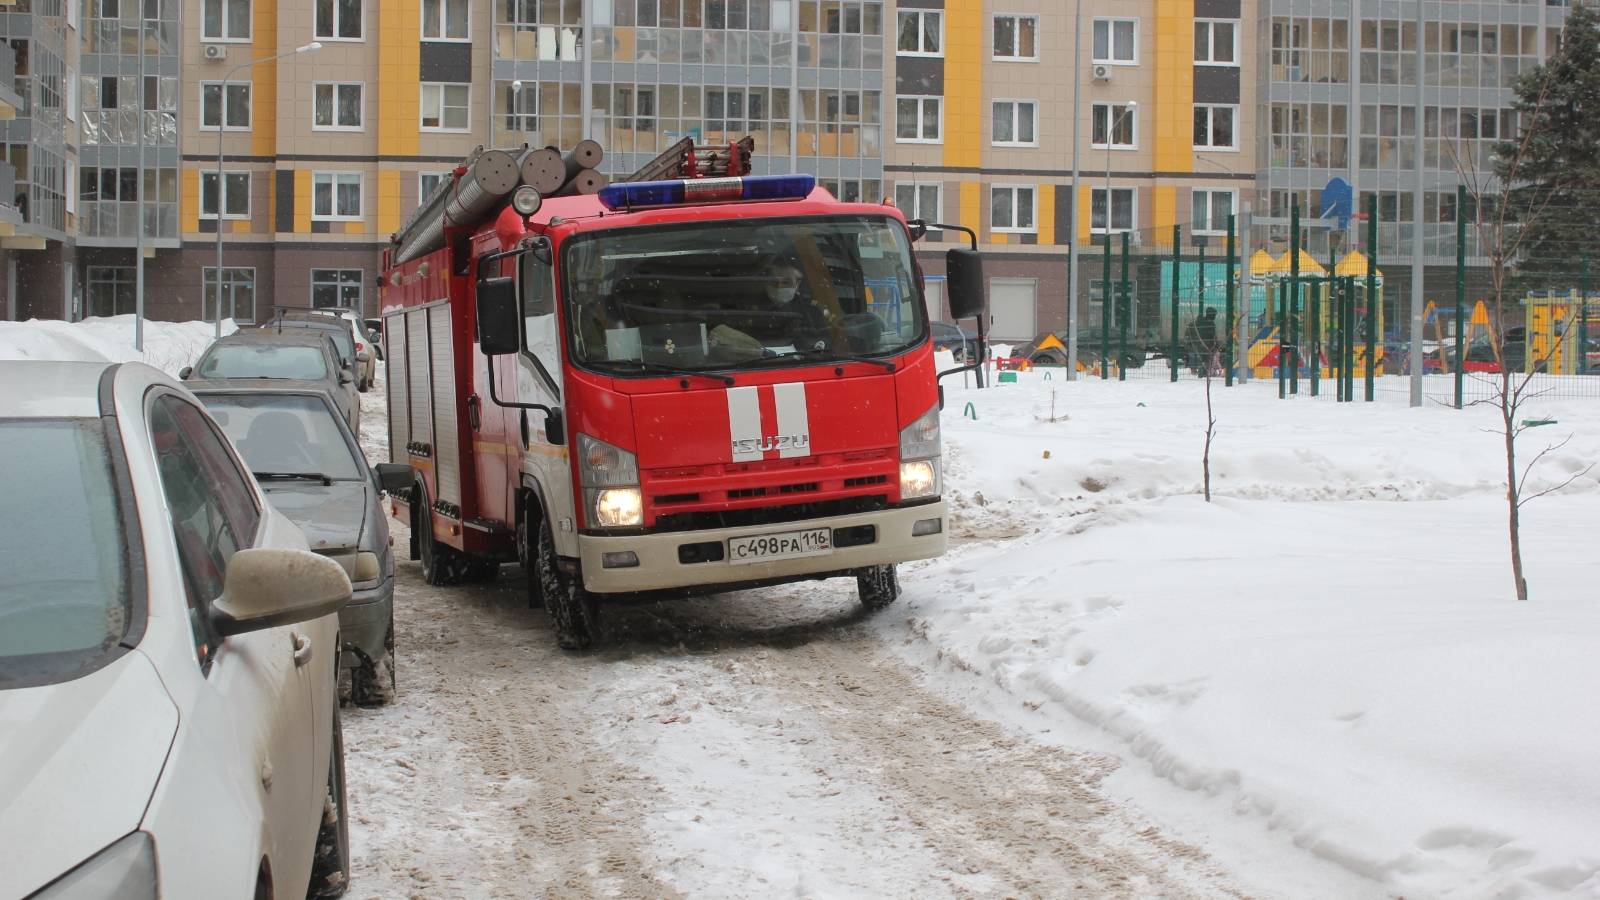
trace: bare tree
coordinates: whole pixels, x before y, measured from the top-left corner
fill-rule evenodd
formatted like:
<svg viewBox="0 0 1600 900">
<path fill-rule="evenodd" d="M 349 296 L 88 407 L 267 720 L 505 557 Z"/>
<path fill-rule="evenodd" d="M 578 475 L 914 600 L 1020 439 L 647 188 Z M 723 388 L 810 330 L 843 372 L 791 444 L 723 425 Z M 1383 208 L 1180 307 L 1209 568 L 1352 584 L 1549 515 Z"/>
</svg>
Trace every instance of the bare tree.
<svg viewBox="0 0 1600 900">
<path fill-rule="evenodd" d="M 1205 436 L 1202 463 L 1203 467 L 1203 489 L 1205 501 L 1209 503 L 1211 499 L 1211 471 L 1209 455 L 1216 431 L 1216 419 L 1213 411 L 1212 400 L 1212 368 L 1209 359 L 1204 362 L 1205 371 L 1204 379 L 1207 417 L 1207 427 Z"/>
</svg>

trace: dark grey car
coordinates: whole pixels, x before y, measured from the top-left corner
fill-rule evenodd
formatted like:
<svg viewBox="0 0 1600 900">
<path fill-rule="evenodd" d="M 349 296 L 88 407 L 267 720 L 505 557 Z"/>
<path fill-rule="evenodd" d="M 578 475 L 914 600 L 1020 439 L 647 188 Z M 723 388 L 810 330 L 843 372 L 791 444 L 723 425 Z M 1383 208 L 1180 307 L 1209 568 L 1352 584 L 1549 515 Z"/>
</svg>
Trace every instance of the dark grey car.
<svg viewBox="0 0 1600 900">
<path fill-rule="evenodd" d="M 291 329 L 281 334 L 260 330 L 242 331 L 219 339 L 208 348 L 193 367 L 185 367 L 179 374 L 192 390 L 227 389 L 277 389 L 287 380 L 309 383 L 328 394 L 353 433 L 359 434 L 360 402 L 354 387 L 355 374 L 340 365 L 338 352 L 331 338 L 321 331 Z"/>
<path fill-rule="evenodd" d="M 352 320 L 344 318 L 335 311 L 309 310 L 280 310 L 279 315 L 269 323 L 260 326 L 259 330 L 279 332 L 296 329 L 326 332 L 337 347 L 341 364 L 355 374 L 357 391 L 364 392 L 370 387 L 374 376 L 374 362 L 370 352 L 358 346 L 355 341 Z"/>
<path fill-rule="evenodd" d="M 238 449 L 271 504 L 302 529 L 311 550 L 340 562 L 353 585 L 353 597 L 339 614 L 342 651 L 340 657 L 341 695 L 361 705 L 381 704 L 394 695 L 393 624 L 394 555 L 381 501 L 382 485 L 325 392 L 317 384 L 288 382 L 264 388 L 194 386 L 194 391 Z"/>
</svg>

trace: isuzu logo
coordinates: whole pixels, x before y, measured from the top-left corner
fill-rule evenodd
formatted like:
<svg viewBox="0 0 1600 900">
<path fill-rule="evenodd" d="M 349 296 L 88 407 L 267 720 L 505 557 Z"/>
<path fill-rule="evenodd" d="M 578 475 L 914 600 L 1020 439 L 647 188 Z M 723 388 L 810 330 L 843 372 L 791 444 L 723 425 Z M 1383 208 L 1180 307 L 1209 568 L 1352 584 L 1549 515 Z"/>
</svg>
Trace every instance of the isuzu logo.
<svg viewBox="0 0 1600 900">
<path fill-rule="evenodd" d="M 732 458 L 734 462 L 758 461 L 769 458 L 797 458 L 811 455 L 809 421 L 804 382 L 766 386 L 735 387 L 727 390 Z"/>
</svg>

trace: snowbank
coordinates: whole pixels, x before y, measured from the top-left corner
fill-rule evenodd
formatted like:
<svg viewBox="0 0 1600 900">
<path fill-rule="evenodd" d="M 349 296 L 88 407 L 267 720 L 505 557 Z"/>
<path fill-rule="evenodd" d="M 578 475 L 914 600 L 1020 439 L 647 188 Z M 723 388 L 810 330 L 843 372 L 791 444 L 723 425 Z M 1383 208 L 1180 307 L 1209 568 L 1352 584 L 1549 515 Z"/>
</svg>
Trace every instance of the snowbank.
<svg viewBox="0 0 1600 900">
<path fill-rule="evenodd" d="M 0 359 L 33 359 L 83 361 L 143 361 L 175 376 L 182 367 L 193 364 L 214 339 L 216 328 L 214 323 L 194 321 L 184 322 L 144 321 L 144 353 L 134 349 L 135 318 L 132 314 L 103 318 L 93 317 L 74 323 L 57 320 L 30 320 L 23 322 L 0 322 Z M 230 334 L 238 330 L 232 319 L 222 322 L 222 334 Z"/>
<path fill-rule="evenodd" d="M 979 392 L 948 379 L 944 422 L 954 550 L 945 558 L 904 571 L 909 621 L 879 620 L 952 689 L 1047 738 L 1106 748 L 1128 764 L 1109 782 L 1269 892 L 1293 896 L 1600 898 L 1600 620 L 1593 586 L 1600 581 L 1600 472 L 1523 509 L 1531 602 L 1514 601 L 1506 547 L 1503 460 L 1492 411 L 1277 400 L 1272 386 L 1214 387 L 1219 431 L 1212 458 L 1216 503 L 1198 497 L 1205 412 L 1201 384 L 1065 382 L 1058 371 Z M 1559 420 L 1522 438 L 1524 459 L 1572 434 L 1528 479 L 1532 491 L 1556 485 L 1600 456 L 1600 403 L 1541 400 L 1527 417 Z"/>
</svg>

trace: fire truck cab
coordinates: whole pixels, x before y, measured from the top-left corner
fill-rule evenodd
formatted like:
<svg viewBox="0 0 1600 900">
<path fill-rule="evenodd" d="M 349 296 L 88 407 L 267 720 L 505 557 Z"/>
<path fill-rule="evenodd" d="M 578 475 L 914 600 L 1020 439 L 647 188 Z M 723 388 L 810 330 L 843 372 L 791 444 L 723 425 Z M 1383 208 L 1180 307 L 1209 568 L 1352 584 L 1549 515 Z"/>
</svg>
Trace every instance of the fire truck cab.
<svg viewBox="0 0 1600 900">
<path fill-rule="evenodd" d="M 895 565 L 944 553 L 948 527 L 941 481 L 940 406 L 922 280 L 907 222 L 893 206 L 838 202 L 806 175 L 661 180 L 611 184 L 596 194 L 545 198 L 525 182 L 471 223 L 446 223 L 441 247 L 386 267 L 382 292 L 393 464 L 385 467 L 395 514 L 411 520 L 413 553 L 431 584 L 494 579 L 502 562 L 520 561 L 529 573 L 529 604 L 545 606 L 562 647 L 587 648 L 601 636 L 600 601 L 634 595 L 681 596 L 835 577 L 854 577 L 862 604 L 879 609 L 899 596 Z M 952 308 L 970 310 L 983 301 L 973 252 L 965 277 L 951 281 Z"/>
</svg>

